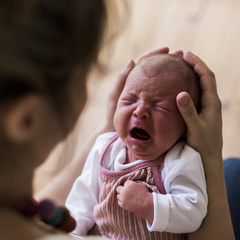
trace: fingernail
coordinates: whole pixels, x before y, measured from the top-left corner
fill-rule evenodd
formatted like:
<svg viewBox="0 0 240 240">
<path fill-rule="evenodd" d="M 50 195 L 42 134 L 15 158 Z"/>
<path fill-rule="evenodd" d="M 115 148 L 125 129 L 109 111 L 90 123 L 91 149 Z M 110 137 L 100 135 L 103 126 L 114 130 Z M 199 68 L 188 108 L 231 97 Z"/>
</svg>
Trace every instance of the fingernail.
<svg viewBox="0 0 240 240">
<path fill-rule="evenodd" d="M 186 95 L 182 96 L 179 100 L 179 102 L 183 105 L 184 105 L 188 104 L 189 100 L 189 97 Z"/>
</svg>

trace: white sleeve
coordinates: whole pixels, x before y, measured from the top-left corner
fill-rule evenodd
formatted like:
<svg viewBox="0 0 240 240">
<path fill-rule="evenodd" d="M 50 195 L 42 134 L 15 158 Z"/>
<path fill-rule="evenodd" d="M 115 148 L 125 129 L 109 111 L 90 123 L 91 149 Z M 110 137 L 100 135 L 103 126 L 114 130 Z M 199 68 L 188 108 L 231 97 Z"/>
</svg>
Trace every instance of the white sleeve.
<svg viewBox="0 0 240 240">
<path fill-rule="evenodd" d="M 174 233 L 188 233 L 197 230 L 200 226 L 207 212 L 207 206 L 208 202 L 204 172 L 200 155 L 197 152 L 187 145 L 183 146 L 183 143 L 178 143 L 167 155 L 164 162 L 164 167 L 162 171 L 162 178 L 167 195 L 153 193 L 154 211 L 154 220 L 151 226 L 147 221 L 147 224 L 149 231 L 164 231 Z"/>
<path fill-rule="evenodd" d="M 75 235 L 81 236 L 86 235 L 89 230 L 94 226 L 93 211 L 94 205 L 98 203 L 99 189 L 99 156 L 105 143 L 109 139 L 109 135 L 112 136 L 112 134 L 104 134 L 99 137 L 90 152 L 85 163 L 82 173 L 75 181 L 66 201 L 66 206 L 69 210 L 71 215 L 73 216 L 77 223 L 75 230 L 71 233 L 77 234 Z"/>
</svg>

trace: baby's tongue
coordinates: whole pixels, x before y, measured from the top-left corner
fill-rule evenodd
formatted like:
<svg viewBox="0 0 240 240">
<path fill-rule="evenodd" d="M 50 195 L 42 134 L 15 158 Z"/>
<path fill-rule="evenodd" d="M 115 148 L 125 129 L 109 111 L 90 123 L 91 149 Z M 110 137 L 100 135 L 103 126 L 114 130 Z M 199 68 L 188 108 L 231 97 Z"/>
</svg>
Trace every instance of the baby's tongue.
<svg viewBox="0 0 240 240">
<path fill-rule="evenodd" d="M 139 128 L 135 128 L 133 131 L 133 137 L 137 139 L 143 140 L 147 140 L 151 137 L 150 136 L 145 130 Z"/>
</svg>

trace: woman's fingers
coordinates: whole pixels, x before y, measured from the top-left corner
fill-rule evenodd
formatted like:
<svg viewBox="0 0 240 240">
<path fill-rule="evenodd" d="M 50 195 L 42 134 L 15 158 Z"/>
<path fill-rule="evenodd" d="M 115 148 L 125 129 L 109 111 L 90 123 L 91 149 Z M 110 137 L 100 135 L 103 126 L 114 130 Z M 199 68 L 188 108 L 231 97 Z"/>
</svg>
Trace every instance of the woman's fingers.
<svg viewBox="0 0 240 240">
<path fill-rule="evenodd" d="M 135 64 L 133 60 L 129 60 L 128 64 L 126 66 L 120 73 L 110 93 L 108 97 L 107 108 L 107 124 L 106 128 L 108 131 L 112 131 L 114 130 L 113 119 L 114 115 L 117 105 L 117 103 L 123 89 L 127 78 L 132 69 L 134 68 Z"/>
<path fill-rule="evenodd" d="M 217 111 L 217 112 L 221 113 L 221 102 L 217 93 L 217 86 L 215 76 L 214 74 L 200 58 L 190 52 L 186 52 L 185 54 L 184 52 L 184 60 L 192 66 L 197 74 L 199 75 L 200 79 L 200 85 L 202 90 L 201 105 L 201 114 L 205 117 L 209 112 L 213 111 L 213 112 Z"/>
<path fill-rule="evenodd" d="M 135 64 L 133 60 L 129 60 L 128 64 L 126 66 L 120 73 L 118 76 L 117 81 L 116 81 L 112 90 L 109 97 L 112 101 L 117 102 L 118 99 L 123 89 L 127 78 L 132 69 L 134 68 Z"/>
<path fill-rule="evenodd" d="M 183 54 L 184 54 L 182 50 L 174 50 L 176 51 L 171 51 L 170 54 L 179 55 L 183 56 Z"/>
<path fill-rule="evenodd" d="M 162 53 L 169 53 L 169 48 L 165 47 L 163 48 L 159 48 L 152 50 L 149 51 L 139 56 L 135 62 L 136 62 L 137 65 L 142 59 L 155 54 Z"/>
<path fill-rule="evenodd" d="M 192 53 L 190 52 L 186 52 L 183 56 L 185 61 L 193 67 L 195 72 L 199 75 L 201 87 L 203 91 L 206 90 L 210 90 L 216 92 L 217 92 L 216 82 L 214 73 L 210 70 L 206 64 L 198 57 Z"/>
<path fill-rule="evenodd" d="M 198 114 L 190 97 L 187 93 L 183 92 L 178 95 L 176 100 L 178 108 L 182 116 L 186 123 L 187 127 L 187 143 L 201 153 L 201 155 L 212 153 L 216 154 L 221 151 L 222 145 L 222 129 L 221 106 L 221 102 L 218 96 L 215 77 L 213 73 L 201 59 L 193 54 L 189 52 L 186 53 L 184 53 L 184 60 L 194 68 L 195 72 L 199 75 L 199 79 L 202 92 L 201 99 L 201 110 Z"/>
<path fill-rule="evenodd" d="M 137 60 L 136 59 L 136 64 L 138 64 L 142 59 L 150 56 L 155 54 L 162 53 L 168 53 L 176 55 L 180 55 L 183 56 L 183 54 L 184 54 L 182 50 L 177 50 L 169 52 L 169 48 L 167 47 L 162 47 L 164 48 L 159 48 L 152 50 L 149 51 L 139 56 Z"/>
</svg>

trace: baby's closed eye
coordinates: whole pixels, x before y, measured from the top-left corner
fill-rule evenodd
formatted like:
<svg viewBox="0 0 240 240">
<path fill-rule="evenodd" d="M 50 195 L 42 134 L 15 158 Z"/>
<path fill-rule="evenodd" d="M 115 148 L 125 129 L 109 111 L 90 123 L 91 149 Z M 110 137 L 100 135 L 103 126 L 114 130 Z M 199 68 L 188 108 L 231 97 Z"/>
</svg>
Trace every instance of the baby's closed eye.
<svg viewBox="0 0 240 240">
<path fill-rule="evenodd" d="M 122 103 L 126 105 L 130 105 L 136 102 L 137 100 L 137 98 L 133 96 L 125 96 L 121 98 L 120 101 Z"/>
<path fill-rule="evenodd" d="M 170 104 L 166 102 L 162 101 L 160 102 L 154 102 L 153 105 L 154 108 L 160 111 L 161 110 L 167 111 L 171 112 L 172 111 L 172 107 L 171 104 Z"/>
</svg>

